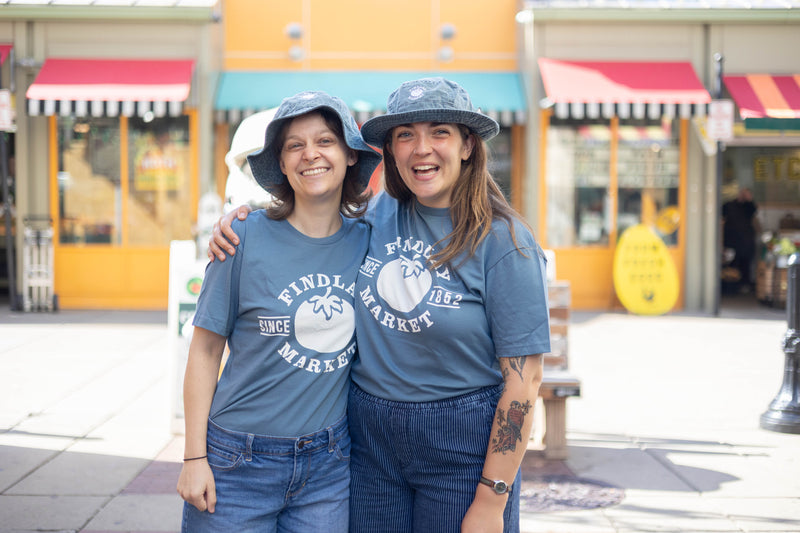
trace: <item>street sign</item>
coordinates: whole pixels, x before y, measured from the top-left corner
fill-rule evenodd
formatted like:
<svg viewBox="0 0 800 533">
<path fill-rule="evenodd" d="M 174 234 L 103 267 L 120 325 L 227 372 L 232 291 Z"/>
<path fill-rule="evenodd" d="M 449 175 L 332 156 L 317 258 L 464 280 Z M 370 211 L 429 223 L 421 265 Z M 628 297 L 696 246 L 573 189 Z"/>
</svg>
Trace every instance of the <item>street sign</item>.
<svg viewBox="0 0 800 533">
<path fill-rule="evenodd" d="M 708 136 L 712 139 L 718 141 L 729 141 L 733 139 L 734 109 L 734 101 L 727 99 L 723 100 L 713 100 L 709 105 L 708 120 L 706 128 Z"/>
</svg>

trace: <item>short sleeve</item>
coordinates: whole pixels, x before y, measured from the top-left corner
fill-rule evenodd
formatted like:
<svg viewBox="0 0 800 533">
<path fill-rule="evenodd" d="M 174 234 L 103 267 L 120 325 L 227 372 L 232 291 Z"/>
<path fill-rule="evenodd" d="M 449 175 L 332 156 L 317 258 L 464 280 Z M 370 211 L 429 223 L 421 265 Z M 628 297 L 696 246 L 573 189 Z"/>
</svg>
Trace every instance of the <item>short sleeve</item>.
<svg viewBox="0 0 800 533">
<path fill-rule="evenodd" d="M 487 270 L 486 311 L 497 357 L 515 357 L 550 352 L 550 333 L 546 278 L 546 260 L 541 249 L 530 236 L 531 242 L 519 250 L 514 249 L 509 251 Z"/>
<path fill-rule="evenodd" d="M 244 245 L 246 237 L 246 225 L 238 220 L 234 220 L 231 227 L 239 237 L 240 242 L 233 257 L 229 256 L 225 261 L 214 260 L 207 265 L 194 319 L 192 325 L 206 329 L 227 338 L 231 334 L 238 313 L 239 293 L 239 281 L 244 252 Z"/>
</svg>

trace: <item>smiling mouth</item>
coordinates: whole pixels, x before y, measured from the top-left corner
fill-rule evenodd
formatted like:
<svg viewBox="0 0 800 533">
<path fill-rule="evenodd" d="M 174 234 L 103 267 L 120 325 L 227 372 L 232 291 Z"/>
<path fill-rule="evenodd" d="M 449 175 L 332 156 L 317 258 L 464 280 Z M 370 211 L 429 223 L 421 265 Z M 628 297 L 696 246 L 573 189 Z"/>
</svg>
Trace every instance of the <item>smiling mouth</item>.
<svg viewBox="0 0 800 533">
<path fill-rule="evenodd" d="M 439 170 L 439 166 L 430 164 L 432 165 L 421 165 L 413 167 L 412 169 L 415 174 L 422 177 L 429 176 L 435 174 Z"/>
<path fill-rule="evenodd" d="M 327 167 L 316 167 L 318 168 L 314 168 L 306 170 L 301 172 L 301 175 L 305 177 L 311 177 L 322 174 L 328 171 L 330 169 Z"/>
</svg>

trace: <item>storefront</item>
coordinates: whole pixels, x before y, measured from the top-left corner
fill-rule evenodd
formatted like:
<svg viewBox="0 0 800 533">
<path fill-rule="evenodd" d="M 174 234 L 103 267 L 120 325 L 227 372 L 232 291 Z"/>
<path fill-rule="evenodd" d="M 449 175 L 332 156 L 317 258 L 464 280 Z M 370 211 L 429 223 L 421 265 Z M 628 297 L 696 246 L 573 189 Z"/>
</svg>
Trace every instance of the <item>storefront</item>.
<svg viewBox="0 0 800 533">
<path fill-rule="evenodd" d="M 214 22 L 211 1 L 204 7 L 99 8 L 75 6 L 71 9 L 11 10 L 5 15 L 18 14 L 20 18 L 8 23 L 16 56 L 14 82 L 16 174 L 16 264 L 18 291 L 26 291 L 22 226 L 52 227 L 53 287 L 60 308 L 133 309 L 166 309 L 170 240 L 194 239 L 199 195 L 211 185 L 212 84 L 209 73 L 216 69 L 210 44 Z"/>
<path fill-rule="evenodd" d="M 539 58 L 539 67 L 547 96 L 541 116 L 541 189 L 540 224 L 542 245 L 557 252 L 558 277 L 570 280 L 574 292 L 580 294 L 580 305 L 591 308 L 615 308 L 615 295 L 611 285 L 613 257 L 619 237 L 628 227 L 641 223 L 656 228 L 669 250 L 681 278 L 685 251 L 686 212 L 688 120 L 694 114 L 703 114 L 710 97 L 688 62 L 581 62 Z"/>
<path fill-rule="evenodd" d="M 197 111 L 183 109 L 189 95 L 194 65 L 193 60 L 47 59 L 27 92 L 29 116 L 48 115 L 50 175 L 50 210 L 54 231 L 55 283 L 61 304 L 66 307 L 93 307 L 112 300 L 115 307 L 159 307 L 164 297 L 169 241 L 191 239 L 198 197 L 196 161 Z"/>
<path fill-rule="evenodd" d="M 734 137 L 725 148 L 723 160 L 722 202 L 735 202 L 742 191 L 749 190 L 757 209 L 755 219 L 752 267 L 743 274 L 735 261 L 736 248 L 729 251 L 730 259 L 723 267 L 723 287 L 729 286 L 731 290 L 747 288 L 745 282 L 754 284 L 756 298 L 762 303 L 779 307 L 785 306 L 787 282 L 786 268 L 789 255 L 800 249 L 800 74 L 774 75 L 767 73 L 747 73 L 724 75 L 725 96 L 731 98 L 737 106 L 737 120 Z"/>
<path fill-rule="evenodd" d="M 779 8 L 778 3 L 745 9 L 732 3 L 713 8 L 688 8 L 680 2 L 664 2 L 657 7 L 612 1 L 571 8 L 560 1 L 536 0 L 519 12 L 521 69 L 528 80 L 529 126 L 526 132 L 525 213 L 536 222 L 538 239 L 555 252 L 557 276 L 571 283 L 574 309 L 622 309 L 614 286 L 613 259 L 621 233 L 632 224 L 642 223 L 652 228 L 667 247 L 678 273 L 681 292 L 674 309 L 715 312 L 721 284 L 718 245 L 722 233 L 720 196 L 727 196 L 729 187 L 717 185 L 717 162 L 732 168 L 747 166 L 765 174 L 764 158 L 770 159 L 769 170 L 777 164 L 789 185 L 797 138 L 784 130 L 754 130 L 740 125 L 733 141 L 724 143 L 721 155 L 702 127 L 717 81 L 715 54 L 723 55 L 725 74 L 758 73 L 792 77 L 798 71 L 794 51 L 800 44 L 800 10 Z M 762 217 L 780 217 L 800 204 L 772 178 L 758 186 L 753 175 L 751 185 L 763 195 Z M 761 103 L 770 110 L 781 100 L 769 89 L 759 86 Z M 784 113 L 796 113 L 797 106 L 778 106 Z M 759 156 L 749 152 L 747 147 L 761 147 Z"/>
</svg>

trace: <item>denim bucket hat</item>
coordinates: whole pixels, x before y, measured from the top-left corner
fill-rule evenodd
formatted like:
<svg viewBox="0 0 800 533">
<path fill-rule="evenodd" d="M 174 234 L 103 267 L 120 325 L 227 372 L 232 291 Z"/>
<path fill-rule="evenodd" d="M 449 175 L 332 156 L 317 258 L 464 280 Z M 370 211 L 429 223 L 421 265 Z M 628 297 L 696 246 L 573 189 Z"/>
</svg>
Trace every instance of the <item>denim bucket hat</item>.
<svg viewBox="0 0 800 533">
<path fill-rule="evenodd" d="M 365 143 L 360 133 L 356 122 L 345 103 L 341 99 L 319 91 L 306 91 L 284 99 L 266 129 L 264 145 L 261 150 L 247 156 L 253 175 L 260 186 L 268 191 L 275 186 L 284 182 L 287 178 L 280 169 L 280 163 L 273 145 L 278 141 L 278 136 L 284 124 L 292 119 L 321 108 L 327 108 L 334 112 L 341 120 L 345 143 L 351 149 L 358 151 L 358 166 L 357 183 L 361 193 L 368 185 L 371 175 L 382 160 L 381 154 Z"/>
<path fill-rule="evenodd" d="M 464 124 L 485 141 L 493 137 L 500 131 L 497 121 L 473 109 L 468 92 L 455 82 L 439 77 L 406 81 L 389 96 L 387 103 L 387 113 L 367 120 L 362 127 L 361 132 L 365 141 L 376 146 L 382 146 L 387 133 L 396 126 L 418 122 L 432 122 Z"/>
</svg>

